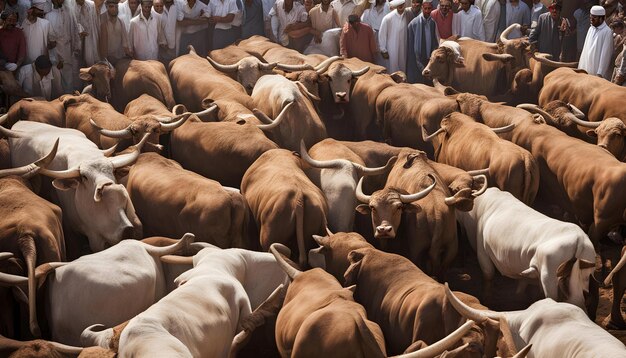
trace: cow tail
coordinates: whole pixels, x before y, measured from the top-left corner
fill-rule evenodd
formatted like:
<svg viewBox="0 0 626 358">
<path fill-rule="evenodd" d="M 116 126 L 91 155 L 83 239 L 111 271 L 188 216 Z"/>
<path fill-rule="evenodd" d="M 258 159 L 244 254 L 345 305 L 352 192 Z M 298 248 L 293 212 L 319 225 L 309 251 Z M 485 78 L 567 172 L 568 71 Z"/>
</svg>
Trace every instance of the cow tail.
<svg viewBox="0 0 626 358">
<path fill-rule="evenodd" d="M 531 154 L 527 153 L 524 157 L 524 180 L 523 197 L 523 201 L 528 205 L 532 204 L 537 194 L 538 189 L 539 185 L 539 170 L 537 162 Z"/>
<path fill-rule="evenodd" d="M 307 262 L 307 258 L 305 241 L 304 232 L 304 196 L 300 193 L 300 197 L 296 199 L 295 207 L 296 227 L 296 234 L 298 249 L 298 261 L 302 268 L 304 268 Z"/>
<path fill-rule="evenodd" d="M 37 284 L 37 280 L 35 275 L 36 263 L 37 259 L 36 246 L 34 240 L 34 233 L 23 233 L 18 240 L 18 246 L 26 262 L 28 277 L 28 296 L 29 318 L 29 322 L 30 330 L 34 337 L 41 337 L 41 332 L 38 324 L 37 315 L 36 302 L 37 290 L 36 292 Z"/>
<path fill-rule="evenodd" d="M 382 352 L 374 334 L 363 319 L 359 319 L 362 317 L 357 317 L 357 322 L 355 322 L 358 328 L 357 328 L 360 333 L 361 338 L 364 349 L 362 350 L 365 352 L 380 352 L 377 357 L 384 357 L 386 352 Z"/>
</svg>

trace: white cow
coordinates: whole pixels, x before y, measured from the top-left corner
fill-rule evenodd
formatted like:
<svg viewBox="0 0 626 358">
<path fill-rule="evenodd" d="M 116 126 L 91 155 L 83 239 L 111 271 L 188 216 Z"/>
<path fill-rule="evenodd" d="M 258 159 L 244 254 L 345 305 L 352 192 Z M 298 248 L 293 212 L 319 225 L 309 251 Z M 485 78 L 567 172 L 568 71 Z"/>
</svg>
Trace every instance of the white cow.
<svg viewBox="0 0 626 358">
<path fill-rule="evenodd" d="M 570 292 L 564 292 L 567 302 L 574 304 L 581 308 L 585 308 L 584 291 L 589 291 L 589 277 L 595 269 L 595 253 L 593 245 L 582 229 L 575 224 L 563 222 L 550 218 L 532 209 L 507 192 L 501 191 L 497 188 L 488 188 L 484 194 L 474 200 L 474 208 L 469 212 L 457 212 L 457 218 L 466 229 L 468 238 L 477 253 L 479 263 L 487 285 L 494 275 L 494 265 L 502 275 L 516 279 L 539 279 L 545 296 L 557 300 L 560 280 L 568 283 L 563 285 Z"/>
<path fill-rule="evenodd" d="M 166 284 L 160 257 L 175 253 L 189 245 L 194 239 L 193 234 L 187 234 L 175 244 L 164 247 L 156 247 L 134 240 L 125 240 L 114 246 L 98 253 L 83 256 L 69 263 L 55 263 L 41 265 L 37 271 L 49 271 L 50 267 L 55 268 L 47 277 L 47 291 L 44 295 L 48 321 L 53 340 L 66 344 L 81 345 L 81 334 L 86 327 L 98 323 L 113 327 L 135 316 L 166 295 Z M 0 278 L 0 283 L 15 285 L 27 283 L 28 278 L 4 274 Z"/>
<path fill-rule="evenodd" d="M 324 31 L 322 34 L 322 41 L 319 43 L 315 43 L 313 40 L 303 52 L 305 55 L 318 54 L 325 55 L 329 57 L 335 56 L 339 55 L 340 51 L 340 37 L 342 29 L 340 28 L 335 28 Z"/>
<path fill-rule="evenodd" d="M 235 334 L 243 329 L 241 321 L 250 317 L 253 310 L 257 308 L 283 283 L 288 282 L 288 278 L 271 254 L 238 249 L 205 248 L 193 257 L 193 268 L 179 276 L 177 280 L 179 287 L 130 321 L 122 332 L 119 343 L 119 357 L 228 357 Z"/>
<path fill-rule="evenodd" d="M 101 150 L 81 132 L 74 129 L 60 128 L 43 123 L 28 121 L 19 121 L 9 130 L 0 128 L 0 133 L 10 137 L 11 161 L 14 168 L 31 163 L 45 155 L 55 140 L 59 138 L 58 152 L 52 163 L 39 173 L 55 178 L 53 184 L 57 191 L 64 220 L 80 234 L 86 235 L 92 251 L 100 251 L 119 242 L 122 238 L 141 238 L 141 223 L 136 214 L 126 189 L 121 185 L 116 183 L 114 172 L 118 168 L 130 165 L 137 159 L 141 148 L 146 140 L 147 134 L 137 146 L 134 152 L 109 159 L 108 155 L 112 154 L 111 150 Z"/>
<path fill-rule="evenodd" d="M 585 312 L 581 309 L 568 303 L 556 302 L 550 298 L 543 299 L 532 304 L 529 308 L 520 311 L 498 312 L 487 310 L 476 310 L 466 305 L 451 292 L 446 284 L 446 295 L 449 301 L 461 315 L 477 322 L 484 322 L 487 318 L 507 321 L 517 349 L 521 349 L 525 346 L 532 344 L 528 357 L 533 358 L 549 357 L 554 358 L 585 358 L 592 357 L 615 358 L 626 358 L 626 347 L 616 338 L 588 318 Z"/>
</svg>

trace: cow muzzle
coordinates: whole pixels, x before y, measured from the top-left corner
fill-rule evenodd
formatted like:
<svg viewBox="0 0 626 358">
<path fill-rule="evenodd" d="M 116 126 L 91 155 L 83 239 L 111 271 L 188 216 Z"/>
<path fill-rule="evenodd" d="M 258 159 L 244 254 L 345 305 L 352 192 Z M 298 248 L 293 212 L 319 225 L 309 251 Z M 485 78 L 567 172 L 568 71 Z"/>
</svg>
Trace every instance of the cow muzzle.
<svg viewBox="0 0 626 358">
<path fill-rule="evenodd" d="M 375 238 L 378 239 L 382 239 L 395 238 L 395 232 L 392 226 L 390 225 L 380 225 L 376 227 L 375 234 Z"/>
<path fill-rule="evenodd" d="M 423 76 L 427 78 L 430 78 L 431 74 L 430 70 L 427 68 L 425 68 L 422 73 Z"/>
<path fill-rule="evenodd" d="M 347 92 L 336 92 L 335 95 L 336 102 L 347 102 L 348 100 L 347 96 Z"/>
</svg>

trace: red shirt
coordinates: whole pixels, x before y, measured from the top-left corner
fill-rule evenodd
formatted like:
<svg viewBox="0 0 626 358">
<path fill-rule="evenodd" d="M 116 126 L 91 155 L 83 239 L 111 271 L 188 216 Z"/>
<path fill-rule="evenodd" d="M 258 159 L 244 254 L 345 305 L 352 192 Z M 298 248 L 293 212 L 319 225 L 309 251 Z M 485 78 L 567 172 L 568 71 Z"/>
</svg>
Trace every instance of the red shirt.
<svg viewBox="0 0 626 358">
<path fill-rule="evenodd" d="M 374 55 L 378 50 L 372 29 L 367 23 L 360 23 L 358 32 L 347 22 L 343 27 L 340 39 L 340 54 L 346 58 L 355 57 L 363 61 L 374 63 Z"/>
<path fill-rule="evenodd" d="M 0 29 L 0 51 L 5 57 L 8 62 L 15 63 L 20 59 L 23 59 L 26 55 L 26 45 L 25 38 L 24 34 L 22 30 L 18 28 L 14 28 L 10 30 L 2 28 L 4 29 Z"/>
<path fill-rule="evenodd" d="M 446 18 L 444 18 L 439 9 L 436 9 L 431 12 L 431 16 L 437 25 L 438 32 L 441 39 L 446 39 L 452 36 L 452 25 L 453 13 L 450 9 Z"/>
</svg>

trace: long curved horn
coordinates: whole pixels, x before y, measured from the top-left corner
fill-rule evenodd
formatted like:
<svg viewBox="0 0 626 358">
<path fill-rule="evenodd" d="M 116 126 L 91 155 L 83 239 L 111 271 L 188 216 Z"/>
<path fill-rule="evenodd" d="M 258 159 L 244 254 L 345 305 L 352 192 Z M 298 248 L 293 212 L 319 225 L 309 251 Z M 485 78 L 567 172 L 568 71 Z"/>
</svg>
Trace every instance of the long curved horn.
<svg viewBox="0 0 626 358">
<path fill-rule="evenodd" d="M 82 345 L 87 346 L 99 346 L 104 348 L 108 348 L 110 340 L 113 338 L 113 329 L 105 326 L 101 324 L 94 324 L 85 328 L 82 332 L 80 336 L 80 341 Z"/>
<path fill-rule="evenodd" d="M 400 194 L 400 198 L 401 202 L 407 204 L 421 199 L 428 195 L 436 185 L 436 180 L 434 176 L 431 175 L 433 174 L 428 174 L 428 177 L 432 179 L 433 183 L 428 187 L 424 189 L 417 193 L 411 194 Z"/>
<path fill-rule="evenodd" d="M 555 123 L 556 121 L 553 116 L 548 113 L 542 108 L 537 105 L 533 104 L 523 103 L 525 104 L 520 104 L 515 107 L 522 109 L 523 109 L 531 113 L 537 113 L 541 115 L 552 123 Z"/>
<path fill-rule="evenodd" d="M 141 149 L 147 140 L 151 133 L 146 133 L 138 144 L 135 145 L 135 149 L 132 153 L 126 154 L 121 155 L 110 159 L 112 164 L 115 169 L 130 165 L 132 165 L 138 158 L 141 152 Z"/>
<path fill-rule="evenodd" d="M 520 30 L 521 29 L 521 25 L 516 23 L 511 25 L 502 32 L 499 39 L 505 45 L 509 45 L 509 44 L 514 41 L 508 39 L 508 37 L 513 30 L 516 29 Z"/>
<path fill-rule="evenodd" d="M 118 130 L 112 130 L 104 129 L 95 123 L 91 117 L 90 119 L 90 123 L 92 127 L 98 131 L 100 135 L 103 135 L 107 137 L 119 139 L 125 139 L 132 138 L 133 134 L 130 129 L 130 125 L 124 129 Z"/>
<path fill-rule="evenodd" d="M 556 67 L 556 68 L 560 67 L 577 68 L 578 66 L 578 62 L 564 62 L 554 61 L 547 58 L 543 56 L 538 56 L 534 54 L 532 56 L 536 61 L 551 67 Z"/>
<path fill-rule="evenodd" d="M 570 120 L 578 125 L 583 126 L 589 128 L 596 128 L 600 126 L 602 122 L 593 122 L 587 121 L 580 119 L 575 115 L 574 115 L 570 117 Z"/>
<path fill-rule="evenodd" d="M 475 174 L 474 179 L 482 178 L 484 181 L 484 183 L 482 187 L 477 191 L 472 191 L 472 194 L 470 194 L 474 197 L 477 197 L 484 193 L 488 187 L 488 181 L 486 175 L 480 174 L 481 175 L 476 175 Z"/>
<path fill-rule="evenodd" d="M 118 142 L 111 147 L 107 149 L 102 150 L 102 152 L 105 157 L 109 157 L 114 154 L 118 146 L 119 142 Z"/>
<path fill-rule="evenodd" d="M 468 306 L 457 298 L 452 292 L 449 288 L 447 281 L 444 285 L 445 294 L 448 300 L 459 314 L 465 318 L 473 320 L 479 323 L 482 323 L 489 319 L 498 321 L 504 316 L 500 313 L 488 310 L 478 310 Z"/>
<path fill-rule="evenodd" d="M 301 92 L 304 94 L 313 101 L 317 101 L 317 102 L 321 101 L 320 97 L 317 96 L 310 92 L 304 85 L 304 84 L 299 81 L 296 81 L 295 83 Z"/>
<path fill-rule="evenodd" d="M 365 195 L 362 190 L 363 177 L 361 177 L 357 185 L 355 192 L 356 197 L 360 202 L 365 204 L 369 204 L 371 197 L 370 195 Z"/>
<path fill-rule="evenodd" d="M 265 71 L 270 71 L 275 68 L 278 64 L 277 62 L 269 63 L 267 63 L 259 62 L 258 67 L 260 70 Z"/>
<path fill-rule="evenodd" d="M 185 233 L 181 239 L 174 244 L 167 246 L 162 247 L 158 247 L 147 244 L 142 245 L 148 254 L 159 257 L 166 255 L 170 255 L 175 253 L 180 250 L 189 246 L 195 239 L 195 235 L 191 233 Z"/>
<path fill-rule="evenodd" d="M 369 71 L 370 67 L 371 66 L 365 66 L 365 67 L 357 71 L 352 71 L 352 76 L 354 77 L 358 77 L 363 75 Z"/>
<path fill-rule="evenodd" d="M 67 179 L 76 178 L 80 176 L 80 169 L 77 167 L 73 168 L 71 168 L 66 170 L 60 171 L 51 170 L 44 168 L 39 169 L 39 174 L 41 174 L 49 177 L 55 179 Z"/>
<path fill-rule="evenodd" d="M 445 132 L 445 129 L 442 127 L 433 133 L 429 135 L 427 133 L 425 128 L 423 126 L 422 128 L 422 137 L 425 142 L 429 142 L 436 136 L 441 133 Z"/>
<path fill-rule="evenodd" d="M 325 228 L 325 229 L 328 236 L 333 236 L 334 234 L 328 227 L 327 225 Z"/>
<path fill-rule="evenodd" d="M 296 102 L 290 102 L 284 107 L 283 108 L 280 113 L 271 124 L 267 124 L 257 125 L 258 128 L 265 131 L 266 130 L 270 130 L 276 128 L 282 121 L 286 116 L 286 114 L 287 110 Z M 261 111 L 255 108 L 253 112 L 255 116 L 263 116 L 268 117 L 264 119 L 270 118 L 268 116 Z"/>
<path fill-rule="evenodd" d="M 356 163 L 352 163 L 357 170 L 359 177 L 365 176 L 369 176 L 382 174 L 386 172 L 391 169 L 396 162 L 398 158 L 397 156 L 392 156 L 384 166 L 380 167 L 368 168 Z"/>
<path fill-rule="evenodd" d="M 303 160 L 313 167 L 318 169 L 329 168 L 339 168 L 348 161 L 341 159 L 330 160 L 322 161 L 316 160 L 310 157 L 307 151 L 306 144 L 305 146 L 304 140 L 301 139 L 300 144 L 300 154 Z"/>
<path fill-rule="evenodd" d="M 511 358 L 525 358 L 528 354 L 529 353 L 531 348 L 532 348 L 532 344 L 528 344 L 516 354 Z"/>
<path fill-rule="evenodd" d="M 467 171 L 468 174 L 472 176 L 485 175 L 489 174 L 490 170 L 489 168 L 484 168 L 486 169 L 474 170 Z"/>
<path fill-rule="evenodd" d="M 3 136 L 9 138 L 20 138 L 25 136 L 25 133 L 18 131 L 8 129 L 1 126 L 0 127 L 0 136 Z"/>
<path fill-rule="evenodd" d="M 392 357 L 393 358 L 433 358 L 442 354 L 468 333 L 476 322 L 469 320 L 454 331 L 442 339 L 428 346 L 417 351 Z"/>
<path fill-rule="evenodd" d="M 308 70 L 312 70 L 315 68 L 309 64 L 292 65 L 277 63 L 276 68 L 280 69 L 280 70 L 293 72 L 300 71 Z"/>
<path fill-rule="evenodd" d="M 211 63 L 212 66 L 222 72 L 232 73 L 237 71 L 240 64 L 241 60 L 234 64 L 228 65 L 224 65 L 219 63 L 214 60 L 209 56 L 206 56 L 207 60 Z"/>
<path fill-rule="evenodd" d="M 577 107 L 570 103 L 567 103 L 567 105 L 570 110 L 577 118 L 581 119 L 585 118 L 585 114 L 579 109 Z"/>
<path fill-rule="evenodd" d="M 510 131 L 514 129 L 516 125 L 515 123 L 512 123 L 508 125 L 503 127 L 495 128 L 491 128 L 492 131 L 497 134 L 505 133 Z"/>
<path fill-rule="evenodd" d="M 199 112 L 194 112 L 195 115 L 200 118 L 203 116 L 207 115 L 214 111 L 218 108 L 218 105 L 214 103 L 207 108 Z"/>
<path fill-rule="evenodd" d="M 10 274 L 0 272 L 0 286 L 14 286 L 23 285 L 28 283 L 28 279 L 27 277 Z"/>
<path fill-rule="evenodd" d="M 623 268 L 626 263 L 626 253 L 625 255 L 622 251 L 622 255 L 619 261 L 613 268 L 609 274 L 607 276 L 604 281 L 604 285 L 606 286 L 610 285 L 612 280 L 613 276 Z"/>
<path fill-rule="evenodd" d="M 341 59 L 343 57 L 339 56 L 333 56 L 323 61 L 316 66 L 315 65 L 314 69 L 318 74 L 319 75 L 323 74 L 329 67 L 332 63 Z"/>
<path fill-rule="evenodd" d="M 9 259 L 13 257 L 14 256 L 13 253 L 9 252 L 0 252 L 0 261 Z"/>
<path fill-rule="evenodd" d="M 185 105 L 183 104 L 176 104 L 172 109 L 172 114 L 174 115 L 178 115 L 180 112 L 181 114 L 188 111 Z M 168 118 L 168 122 L 172 120 Z"/>
<path fill-rule="evenodd" d="M 161 123 L 161 131 L 166 133 L 171 131 L 181 126 L 188 120 L 192 113 L 188 112 L 187 112 L 172 119 L 177 121 L 170 123 Z"/>
<path fill-rule="evenodd" d="M 1 116 L 0 117 L 0 126 L 3 125 L 6 120 L 7 120 L 8 116 L 8 112 L 6 113 Z"/>
<path fill-rule="evenodd" d="M 58 137 L 51 151 L 47 155 L 35 162 L 18 168 L 0 170 L 0 178 L 12 175 L 21 176 L 26 179 L 28 179 L 38 173 L 42 169 L 48 166 L 53 160 L 56 154 L 58 147 L 59 141 Z"/>
<path fill-rule="evenodd" d="M 290 249 L 283 245 L 278 243 L 275 243 L 270 246 L 270 251 L 274 256 L 278 264 L 283 270 L 290 278 L 292 280 L 296 278 L 301 272 L 286 262 L 282 255 L 290 256 Z"/>
</svg>

